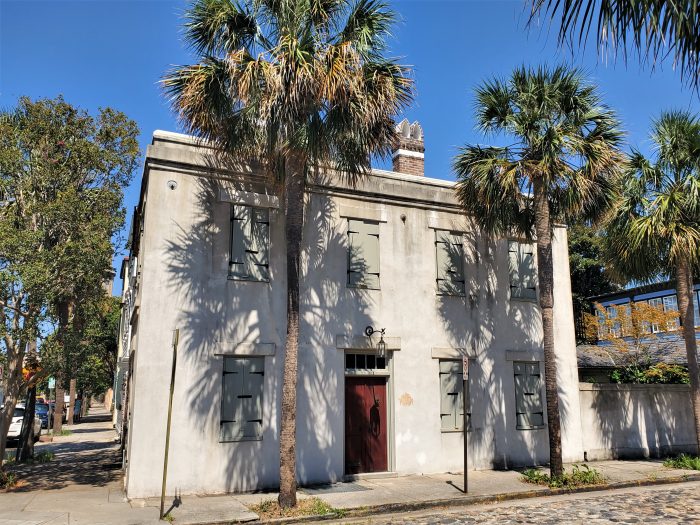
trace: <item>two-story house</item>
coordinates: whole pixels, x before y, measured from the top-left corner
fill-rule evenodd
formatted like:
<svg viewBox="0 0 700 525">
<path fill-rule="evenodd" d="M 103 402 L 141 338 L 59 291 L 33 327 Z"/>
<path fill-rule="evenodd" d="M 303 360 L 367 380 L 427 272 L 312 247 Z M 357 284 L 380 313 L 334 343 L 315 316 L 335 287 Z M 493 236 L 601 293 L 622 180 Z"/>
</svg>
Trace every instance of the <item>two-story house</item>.
<svg viewBox="0 0 700 525">
<path fill-rule="evenodd" d="M 332 481 L 368 473 L 431 473 L 460 470 L 463 463 L 463 410 L 469 414 L 469 465 L 483 469 L 547 463 L 548 456 L 541 318 L 537 302 L 536 249 L 523 238 L 488 238 L 460 211 L 451 182 L 423 176 L 423 138 L 419 125 L 405 122 L 397 128 L 402 137 L 394 157 L 394 171 L 375 170 L 354 186 L 324 170 L 309 176 L 306 201 L 301 296 L 297 430 L 298 476 L 302 484 Z M 128 274 L 132 279 L 128 318 L 130 352 L 128 396 L 129 428 L 126 455 L 126 487 L 129 498 L 160 494 L 174 330 L 179 329 L 167 486 L 184 494 L 245 491 L 275 486 L 278 481 L 280 406 L 286 322 L 285 219 L 278 197 L 254 171 L 232 171 L 216 164 L 207 145 L 185 135 L 156 131 L 147 152 L 140 201 L 135 214 Z M 554 236 L 555 332 L 565 461 L 582 459 L 578 385 L 566 229 L 558 226 Z M 469 396 L 462 399 L 463 357 L 468 357 Z"/>
</svg>

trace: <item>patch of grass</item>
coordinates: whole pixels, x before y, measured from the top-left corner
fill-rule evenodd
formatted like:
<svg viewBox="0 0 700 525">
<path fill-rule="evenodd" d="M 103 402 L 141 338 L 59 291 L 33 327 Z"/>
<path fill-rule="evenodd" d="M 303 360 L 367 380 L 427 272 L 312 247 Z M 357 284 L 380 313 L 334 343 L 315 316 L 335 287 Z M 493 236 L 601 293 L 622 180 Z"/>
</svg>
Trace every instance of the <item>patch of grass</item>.
<svg viewBox="0 0 700 525">
<path fill-rule="evenodd" d="M 173 523 L 175 520 L 174 516 L 173 516 L 169 513 L 167 514 L 165 514 L 162 519 L 167 522 L 169 523 Z"/>
<path fill-rule="evenodd" d="M 696 470 L 700 471 L 700 456 L 693 456 L 685 454 L 682 454 L 674 458 L 670 458 L 665 460 L 663 464 L 667 467 L 679 469 Z"/>
<path fill-rule="evenodd" d="M 55 454 L 53 452 L 49 451 L 42 451 L 34 456 L 33 461 L 35 463 L 47 463 L 51 461 L 55 458 Z"/>
<path fill-rule="evenodd" d="M 266 500 L 250 507 L 252 511 L 259 515 L 261 520 L 277 518 L 335 514 L 338 518 L 344 516 L 344 511 L 332 507 L 318 497 L 298 499 L 296 507 L 285 509 L 281 508 L 276 500 Z"/>
<path fill-rule="evenodd" d="M 571 488 L 583 486 L 598 485 L 606 483 L 603 475 L 595 469 L 585 465 L 579 466 L 574 464 L 570 472 L 565 471 L 563 475 L 552 478 L 545 472 L 539 469 L 533 468 L 526 469 L 522 473 L 522 478 L 524 482 L 556 488 Z"/>
<path fill-rule="evenodd" d="M 0 468 L 0 489 L 7 489 L 12 488 L 16 486 L 18 481 L 16 476 L 14 473 Z"/>
<path fill-rule="evenodd" d="M 61 429 L 61 431 L 57 433 L 53 432 L 55 431 L 51 431 L 50 430 L 49 435 L 58 436 L 68 436 L 72 435 L 73 432 L 69 429 Z"/>
</svg>

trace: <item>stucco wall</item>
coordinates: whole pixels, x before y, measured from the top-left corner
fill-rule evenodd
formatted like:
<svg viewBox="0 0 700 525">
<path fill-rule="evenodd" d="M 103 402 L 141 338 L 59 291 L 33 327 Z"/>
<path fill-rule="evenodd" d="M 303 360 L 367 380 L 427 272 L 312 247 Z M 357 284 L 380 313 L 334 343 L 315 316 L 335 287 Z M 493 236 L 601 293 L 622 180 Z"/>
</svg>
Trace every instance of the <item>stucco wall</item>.
<svg viewBox="0 0 700 525">
<path fill-rule="evenodd" d="M 438 360 L 433 358 L 433 349 L 464 349 L 470 357 L 472 420 L 470 463 L 473 468 L 511 467 L 548 461 L 547 430 L 516 430 L 513 360 L 542 360 L 541 321 L 536 302 L 509 299 L 507 240 L 487 241 L 458 210 L 450 182 L 378 172 L 353 189 L 316 180 L 310 184 L 305 219 L 299 360 L 299 391 L 297 417 L 298 475 L 302 483 L 340 480 L 344 473 L 344 351 L 337 342 L 360 337 L 367 325 L 386 328 L 390 344 L 389 419 L 392 428 L 389 437 L 390 469 L 399 473 L 431 473 L 462 469 L 462 434 L 440 432 Z M 173 328 L 180 328 L 168 481 L 169 492 L 207 493 L 249 490 L 276 485 L 278 478 L 279 407 L 285 328 L 284 218 L 280 210 L 271 210 L 270 283 L 244 282 L 227 279 L 230 203 L 225 200 L 238 190 L 265 191 L 253 183 L 244 186 L 203 176 L 201 152 L 176 137 L 169 141 L 157 137 L 148 152 L 144 228 L 141 240 L 141 293 L 135 356 L 127 480 L 128 497 L 152 497 L 160 492 Z M 236 356 L 265 349 L 265 368 L 263 440 L 234 443 L 218 443 L 223 353 Z M 555 286 L 555 331 L 566 459 L 582 458 L 575 348 L 565 228 L 556 228 L 554 240 Z M 347 287 L 347 216 L 380 220 L 380 290 L 358 290 Z M 434 226 L 464 230 L 466 298 L 436 295 Z M 170 189 L 167 181 L 176 181 L 177 189 Z"/>
<path fill-rule="evenodd" d="M 628 385 L 580 383 L 581 415 L 584 448 L 588 460 L 653 457 L 682 452 L 694 452 L 695 446 L 694 425 L 692 415 L 689 385 Z"/>
</svg>

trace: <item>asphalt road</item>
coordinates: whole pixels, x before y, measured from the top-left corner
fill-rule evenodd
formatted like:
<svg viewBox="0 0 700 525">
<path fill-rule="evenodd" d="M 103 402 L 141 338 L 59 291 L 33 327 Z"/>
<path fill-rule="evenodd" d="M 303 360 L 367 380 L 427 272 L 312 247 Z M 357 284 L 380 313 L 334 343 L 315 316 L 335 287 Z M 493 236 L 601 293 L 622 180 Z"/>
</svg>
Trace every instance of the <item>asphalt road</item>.
<svg viewBox="0 0 700 525">
<path fill-rule="evenodd" d="M 348 524 L 370 523 L 374 525 L 425 524 L 457 525 L 462 524 L 536 524 L 540 525 L 557 524 L 636 524 L 645 523 L 674 524 L 679 523 L 700 524 L 700 481 L 673 485 L 667 485 L 532 499 L 508 502 L 485 506 L 457 507 L 411 513 L 373 516 L 369 518 L 343 520 Z"/>
</svg>

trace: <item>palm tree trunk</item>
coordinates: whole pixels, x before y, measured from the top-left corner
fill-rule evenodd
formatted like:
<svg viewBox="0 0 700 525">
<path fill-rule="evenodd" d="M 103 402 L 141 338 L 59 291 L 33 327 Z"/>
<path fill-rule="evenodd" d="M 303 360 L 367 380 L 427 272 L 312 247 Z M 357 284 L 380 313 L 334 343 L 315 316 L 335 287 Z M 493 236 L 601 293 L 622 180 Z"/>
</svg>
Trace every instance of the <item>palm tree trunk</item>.
<svg viewBox="0 0 700 525">
<path fill-rule="evenodd" d="M 287 325 L 282 392 L 280 440 L 280 491 L 278 500 L 281 507 L 288 508 L 296 505 L 296 422 L 299 322 L 300 258 L 303 226 L 305 174 L 303 162 L 298 159 L 291 159 L 287 164 L 284 185 L 285 224 L 287 280 Z"/>
<path fill-rule="evenodd" d="M 698 364 L 697 343 L 694 325 L 693 298 L 693 272 L 691 266 L 686 258 L 681 258 L 678 263 L 677 272 L 677 293 L 681 327 L 686 348 L 693 414 L 694 418 L 697 447 L 697 453 L 700 454 L 700 370 Z"/>
<path fill-rule="evenodd" d="M 545 384 L 550 454 L 550 468 L 551 476 L 561 476 L 563 472 L 561 437 L 561 430 L 557 381 L 556 357 L 554 347 L 553 308 L 553 270 L 552 235 L 548 197 L 543 183 L 538 176 L 533 182 L 535 214 L 535 226 L 537 238 L 537 261 L 539 288 L 539 303 L 541 311 L 543 335 Z"/>
</svg>

